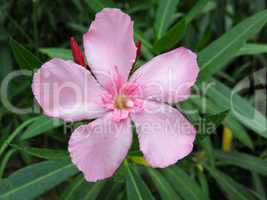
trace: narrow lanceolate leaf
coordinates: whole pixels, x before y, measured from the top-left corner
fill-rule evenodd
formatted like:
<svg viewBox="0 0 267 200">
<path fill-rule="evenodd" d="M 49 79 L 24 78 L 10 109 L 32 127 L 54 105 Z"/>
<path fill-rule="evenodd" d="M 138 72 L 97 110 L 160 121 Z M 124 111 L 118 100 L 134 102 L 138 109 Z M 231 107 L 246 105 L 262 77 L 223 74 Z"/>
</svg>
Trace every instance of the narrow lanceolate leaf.
<svg viewBox="0 0 267 200">
<path fill-rule="evenodd" d="M 234 137 L 235 137 L 243 144 L 250 148 L 253 148 L 253 143 L 245 129 L 242 126 L 234 117 L 232 113 L 229 113 L 228 115 L 223 122 L 223 126 L 224 125 L 232 129 Z M 219 112 L 222 110 L 226 110 L 230 108 L 230 107 L 225 101 L 223 102 L 217 102 L 220 99 L 215 97 L 217 96 L 211 96 L 210 98 L 206 98 L 205 100 L 206 106 L 206 112 L 210 114 L 216 114 L 214 113 Z M 199 107 L 199 109 L 202 109 L 203 101 L 200 99 L 202 98 L 193 98 L 189 100 L 195 105 Z M 222 92 L 219 93 L 223 96 L 227 94 L 225 94 Z M 230 97 L 225 97 L 223 98 L 226 99 Z M 215 102 L 214 102 L 210 100 L 214 100 Z"/>
<path fill-rule="evenodd" d="M 144 182 L 141 177 L 135 169 L 135 168 L 126 162 L 125 163 L 124 165 L 127 173 L 126 185 L 127 183 L 127 196 L 129 200 L 154 200 L 154 198 L 148 188 Z"/>
<path fill-rule="evenodd" d="M 246 55 L 263 54 L 263 53 L 266 54 L 267 52 L 267 45 L 265 44 L 253 44 L 248 43 L 248 44 L 243 45 L 237 54 L 238 56 L 242 55 Z"/>
<path fill-rule="evenodd" d="M 146 47 L 147 49 L 151 51 L 152 49 L 152 45 L 150 43 L 143 35 L 140 31 L 135 29 L 134 32 L 134 37 L 136 40 L 140 40 L 142 44 L 142 47 Z"/>
<path fill-rule="evenodd" d="M 229 110 L 224 111 L 220 112 L 211 115 L 203 116 L 202 123 L 203 123 L 203 127 L 199 128 L 198 133 L 199 131 L 199 135 L 197 137 L 198 140 L 200 140 L 214 133 L 215 129 L 224 121 L 225 117 L 229 114 Z M 213 131 L 214 132 L 210 132 L 210 129 L 212 125 Z"/>
<path fill-rule="evenodd" d="M 155 52 L 156 53 L 160 53 L 170 49 L 175 46 L 176 46 L 178 42 L 182 39 L 185 34 L 187 27 L 187 23 L 185 19 L 182 19 L 171 28 L 165 35 L 155 42 L 153 49 Z"/>
<path fill-rule="evenodd" d="M 198 174 L 198 178 L 201 189 L 205 196 L 205 199 L 207 200 L 211 199 L 209 197 L 209 185 L 207 179 L 207 177 L 203 172 L 199 171 Z"/>
<path fill-rule="evenodd" d="M 8 163 L 10 159 L 16 151 L 15 149 L 12 149 L 10 150 L 2 157 L 0 165 L 0 178 L 2 178 L 4 174 L 5 170 L 5 167 L 6 169 Z"/>
<path fill-rule="evenodd" d="M 64 190 L 61 196 L 60 197 L 61 200 L 70 200 L 73 195 L 75 194 L 77 189 L 84 181 L 83 175 L 78 175 Z"/>
<path fill-rule="evenodd" d="M 156 39 L 157 39 L 161 38 L 163 34 L 164 34 L 171 22 L 173 14 L 175 13 L 179 0 L 159 0 L 159 3 L 156 15 L 155 24 Z"/>
<path fill-rule="evenodd" d="M 233 165 L 249 170 L 256 172 L 265 176 L 267 175 L 267 161 L 254 156 L 249 155 L 244 153 L 234 152 L 227 152 L 215 151 L 215 155 L 217 159 L 221 160 L 223 163 Z"/>
<path fill-rule="evenodd" d="M 32 70 L 37 68 L 40 67 L 41 63 L 39 59 L 35 56 L 28 50 L 20 44 L 15 40 L 12 38 L 10 38 L 9 42 L 12 49 L 12 51 L 17 62 L 19 66 L 23 69 L 27 69 Z"/>
<path fill-rule="evenodd" d="M 178 195 L 174 190 L 172 186 L 173 185 L 175 188 L 175 185 L 171 184 L 167 181 L 167 180 L 161 173 L 156 170 L 151 168 L 147 168 L 147 171 L 151 178 L 155 186 L 159 192 L 161 197 L 161 199 L 165 200 L 174 199 L 178 200 L 181 199 Z"/>
<path fill-rule="evenodd" d="M 38 50 L 40 51 L 40 52 L 46 55 L 51 58 L 61 58 L 67 60 L 72 60 L 72 54 L 70 49 L 58 48 L 42 48 Z"/>
<path fill-rule="evenodd" d="M 66 188 L 60 199 L 63 200 L 95 200 L 98 196 L 100 193 L 106 182 L 104 181 L 98 181 L 95 183 L 90 183 L 85 180 L 83 176 L 84 175 L 80 175 L 72 182 L 70 186 Z"/>
<path fill-rule="evenodd" d="M 237 138 L 241 143 L 248 147 L 252 149 L 254 148 L 254 145 L 252 141 L 247 132 L 247 131 L 233 115 L 234 114 L 229 114 L 227 118 L 225 120 L 224 125 L 228 127 L 232 130 L 233 136 Z"/>
<path fill-rule="evenodd" d="M 195 5 L 189 12 L 188 14 L 172 26 L 160 39 L 155 42 L 153 49 L 156 53 L 160 53 L 169 50 L 177 45 L 179 41 L 181 41 L 185 35 L 187 28 L 190 23 L 193 19 L 195 17 L 202 11 L 203 7 L 207 4 L 208 0 L 199 0 Z"/>
<path fill-rule="evenodd" d="M 112 185 L 104 195 L 101 200 L 106 200 L 115 199 L 115 198 L 117 195 L 122 189 L 125 184 L 123 183 L 125 182 L 120 183 L 122 182 L 115 182 L 115 181 L 109 184 L 113 184 Z"/>
<path fill-rule="evenodd" d="M 254 188 L 257 193 L 263 198 L 260 199 L 266 199 L 266 196 L 265 187 L 262 181 L 260 176 L 257 173 L 253 172 L 252 173 L 252 179 Z"/>
<path fill-rule="evenodd" d="M 265 24 L 267 20 L 267 11 L 264 10 L 246 19 L 212 43 L 198 54 L 198 59 L 199 64 L 201 72 L 200 70 L 199 82 L 204 81 L 210 78 L 214 74 L 222 69 L 222 67 L 226 65 L 232 58 L 236 56 L 239 50 L 245 43 L 248 39 L 252 37 L 261 30 L 261 29 Z"/>
<path fill-rule="evenodd" d="M 214 151 L 210 137 L 208 137 L 210 136 L 206 137 L 202 140 L 200 142 L 201 147 L 204 149 L 205 153 L 207 156 L 208 162 L 211 167 L 215 168 L 215 160 Z"/>
<path fill-rule="evenodd" d="M 152 52 L 151 54 L 152 48 L 152 46 L 149 41 L 145 38 L 141 32 L 135 29 L 134 32 L 134 37 L 136 41 L 141 41 L 142 46 L 141 48 L 141 52 L 142 56 L 143 56 L 148 60 L 152 58 L 153 56 Z"/>
<path fill-rule="evenodd" d="M 210 123 L 215 124 L 213 125 L 217 128 L 224 120 L 228 115 L 229 114 L 229 110 L 226 110 L 215 114 L 206 116 L 205 119 L 208 123 Z"/>
<path fill-rule="evenodd" d="M 191 22 L 194 18 L 198 16 L 209 1 L 210 0 L 199 0 L 195 3 L 194 7 L 192 7 L 186 16 L 186 19 L 187 23 Z"/>
<path fill-rule="evenodd" d="M 201 190 L 198 184 L 181 169 L 180 168 L 176 166 L 172 166 L 162 170 L 163 173 L 167 179 L 174 187 L 173 187 L 176 191 L 183 199 L 188 200 L 206 200 L 204 193 Z"/>
<path fill-rule="evenodd" d="M 46 132 L 59 127 L 63 125 L 64 123 L 63 121 L 55 119 L 44 117 L 46 116 L 41 116 L 41 117 L 30 125 L 23 133 L 20 138 L 22 140 L 24 140 L 32 138 L 41 134 L 46 133 Z"/>
<path fill-rule="evenodd" d="M 235 118 L 236 117 L 245 127 L 249 128 L 257 133 L 263 137 L 267 138 L 267 120 L 265 116 L 264 116 L 245 99 L 236 93 L 238 92 L 233 92 L 229 87 L 218 81 L 214 81 L 215 85 L 211 86 L 207 92 L 207 96 L 214 101 L 218 105 L 223 105 L 226 107 L 231 108 L 231 112 Z"/>
<path fill-rule="evenodd" d="M 74 165 L 67 161 L 45 161 L 40 163 L 29 166 L 19 170 L 8 177 L 4 179 L 0 179 L 0 200 L 29 200 L 33 199 L 43 193 L 54 187 L 78 172 Z"/>
<path fill-rule="evenodd" d="M 250 193 L 249 194 L 248 188 L 246 188 L 238 183 L 233 179 L 229 176 L 223 173 L 216 169 L 208 168 L 207 168 L 212 177 L 214 178 L 218 185 L 221 189 L 226 195 L 229 199 L 247 200 L 254 199 Z"/>
<path fill-rule="evenodd" d="M 0 66 L 3 66 L 1 67 L 0 76 L 0 81 L 1 79 L 0 83 L 2 82 L 5 76 L 13 70 L 11 54 L 10 52 L 3 49 L 1 49 L 0 52 Z"/>
<path fill-rule="evenodd" d="M 51 160 L 64 160 L 69 159 L 69 155 L 67 151 L 65 150 L 59 150 L 43 148 L 25 147 L 24 146 L 10 145 L 14 148 L 30 155 L 41 158 Z"/>
<path fill-rule="evenodd" d="M 7 138 L 2 140 L 0 143 L 0 155 L 1 155 L 12 141 L 16 138 L 19 133 L 21 133 L 22 130 L 30 124 L 39 119 L 41 117 L 39 116 L 34 118 L 28 119 L 28 120 L 24 122 L 13 131 Z"/>
<path fill-rule="evenodd" d="M 109 7 L 115 7 L 114 3 L 112 1 L 108 0 L 86 0 L 86 2 L 89 8 L 96 12 L 98 12 L 104 8 Z"/>
<path fill-rule="evenodd" d="M 88 182 L 84 185 L 86 186 L 81 187 L 81 192 L 78 192 L 82 195 L 81 196 L 80 198 L 75 198 L 72 200 L 78 200 L 76 199 L 85 200 L 89 200 L 87 199 L 93 200 L 97 199 L 97 198 L 100 194 L 106 183 L 105 181 L 97 181 L 95 184 L 94 182 L 90 188 L 89 190 L 88 186 Z"/>
</svg>

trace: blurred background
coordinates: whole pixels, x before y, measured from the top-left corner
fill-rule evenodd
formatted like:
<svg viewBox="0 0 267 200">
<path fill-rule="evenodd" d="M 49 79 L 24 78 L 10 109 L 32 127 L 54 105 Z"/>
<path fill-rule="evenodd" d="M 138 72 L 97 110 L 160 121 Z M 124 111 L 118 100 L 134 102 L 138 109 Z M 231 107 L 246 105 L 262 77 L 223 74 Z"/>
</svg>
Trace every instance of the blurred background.
<svg viewBox="0 0 267 200">
<path fill-rule="evenodd" d="M 1 93 L 0 118 L 0 200 L 20 199 L 118 199 L 223 199 L 266 199 L 267 185 L 267 121 L 266 116 L 267 68 L 267 30 L 265 25 L 267 21 L 266 0 L 128 0 L 56 0 L 50 1 L 32 0 L 0 0 L 0 73 Z M 137 67 L 154 56 L 179 46 L 184 46 L 198 53 L 201 72 L 198 84 L 198 89 L 194 89 L 196 96 L 177 106 L 197 127 L 199 133 L 192 154 L 175 165 L 166 169 L 158 170 L 149 167 L 138 150 L 138 143 L 136 139 L 124 165 L 120 168 L 112 179 L 95 183 L 86 183 L 84 179 L 68 161 L 67 144 L 69 136 L 74 128 L 80 124 L 68 124 L 44 117 L 34 102 L 31 89 L 32 73 L 46 61 L 54 57 L 72 59 L 69 43 L 69 37 L 74 36 L 82 48 L 82 36 L 87 30 L 96 13 L 105 7 L 117 7 L 129 14 L 134 22 L 135 40 L 142 42 L 141 55 L 137 63 Z M 14 77 L 7 87 L 4 81 L 13 72 L 20 69 L 31 70 L 27 75 Z M 9 102 L 17 108 L 29 108 L 25 115 L 10 109 Z M 206 93 L 200 85 L 214 83 Z M 208 130 L 209 123 L 213 125 L 213 130 Z"/>
</svg>

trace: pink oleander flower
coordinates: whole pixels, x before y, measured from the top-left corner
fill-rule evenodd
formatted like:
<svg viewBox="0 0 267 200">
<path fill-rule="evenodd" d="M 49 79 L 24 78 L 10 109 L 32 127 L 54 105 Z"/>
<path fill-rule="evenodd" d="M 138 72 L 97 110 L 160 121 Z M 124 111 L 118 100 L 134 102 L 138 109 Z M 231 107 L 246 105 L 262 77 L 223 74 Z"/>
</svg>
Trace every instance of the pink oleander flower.
<svg viewBox="0 0 267 200">
<path fill-rule="evenodd" d="M 129 77 L 131 67 L 135 62 L 137 51 L 133 37 L 133 23 L 128 15 L 117 9 L 107 8 L 96 14 L 96 18 L 91 24 L 88 32 L 84 34 L 83 40 L 85 53 L 88 65 L 84 63 L 81 51 L 74 58 L 75 62 L 55 58 L 45 63 L 34 75 L 32 87 L 35 98 L 43 110 L 45 115 L 62 119 L 66 121 L 95 120 L 86 125 L 81 125 L 71 135 L 68 148 L 72 162 L 82 171 L 87 181 L 94 181 L 111 177 L 122 162 L 131 146 L 132 138 L 132 120 L 136 128 L 141 151 L 151 167 L 163 168 L 175 163 L 189 154 L 192 150 L 196 132 L 194 128 L 190 123 L 180 112 L 169 105 L 187 99 L 190 95 L 191 88 L 196 81 L 198 73 L 197 56 L 188 49 L 181 47 L 160 55 L 154 58 L 142 66 Z M 76 42 L 71 40 L 72 47 L 77 47 Z"/>
</svg>

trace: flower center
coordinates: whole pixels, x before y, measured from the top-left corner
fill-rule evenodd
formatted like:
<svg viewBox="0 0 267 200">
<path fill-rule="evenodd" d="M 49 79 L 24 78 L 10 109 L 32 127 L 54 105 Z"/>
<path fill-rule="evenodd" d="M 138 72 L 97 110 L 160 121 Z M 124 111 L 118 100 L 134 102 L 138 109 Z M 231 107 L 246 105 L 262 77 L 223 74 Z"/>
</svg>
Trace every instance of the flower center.
<svg viewBox="0 0 267 200">
<path fill-rule="evenodd" d="M 125 109 L 131 107 L 133 107 L 133 103 L 134 105 L 133 101 L 128 98 L 124 95 L 117 95 L 115 98 L 115 102 L 114 106 L 118 109 Z"/>
</svg>

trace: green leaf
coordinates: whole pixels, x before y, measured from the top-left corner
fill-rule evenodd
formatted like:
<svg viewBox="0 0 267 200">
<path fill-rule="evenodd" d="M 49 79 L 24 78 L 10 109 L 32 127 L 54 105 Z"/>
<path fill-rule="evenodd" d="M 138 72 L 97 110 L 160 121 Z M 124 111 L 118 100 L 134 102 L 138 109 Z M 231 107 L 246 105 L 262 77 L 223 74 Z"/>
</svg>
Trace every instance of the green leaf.
<svg viewBox="0 0 267 200">
<path fill-rule="evenodd" d="M 239 50 L 245 43 L 248 39 L 252 37 L 259 32 L 266 22 L 267 20 L 267 11 L 264 10 L 246 19 L 237 25 L 218 39 L 212 43 L 198 54 L 198 61 L 200 68 L 199 82 L 204 81 L 210 78 L 214 74 L 222 69 L 222 67 L 226 65 L 232 58 L 236 56 Z"/>
<path fill-rule="evenodd" d="M 194 18 L 198 16 L 199 13 L 200 15 L 200 13 L 207 4 L 210 1 L 208 0 L 198 0 L 192 9 L 190 9 L 190 10 L 186 16 L 186 19 L 187 23 L 191 22 Z"/>
<path fill-rule="evenodd" d="M 121 190 L 126 191 L 122 189 L 124 185 L 124 181 L 123 183 L 117 182 L 116 183 L 115 181 L 111 183 L 111 187 L 106 190 L 107 191 L 102 198 L 99 199 L 103 200 L 107 200 L 114 199 Z"/>
<path fill-rule="evenodd" d="M 239 51 L 237 55 L 239 56 L 242 55 L 251 55 L 267 53 L 267 45 L 265 44 L 248 44 L 250 43 L 243 45 Z"/>
<path fill-rule="evenodd" d="M 177 23 L 162 37 L 158 40 L 156 42 L 153 47 L 153 48 L 156 53 L 160 53 L 170 49 L 175 46 L 176 46 L 178 42 L 182 39 L 186 32 L 187 26 L 186 20 L 184 18 Z"/>
<path fill-rule="evenodd" d="M 200 171 L 197 173 L 199 182 L 202 190 L 205 196 L 205 199 L 209 200 L 210 199 L 209 196 L 209 185 L 207 179 L 207 178 L 203 172 Z"/>
<path fill-rule="evenodd" d="M 0 72 L 0 85 L 6 75 L 8 75 L 8 73 L 10 73 L 13 69 L 12 64 L 11 60 L 12 61 L 10 52 L 5 49 L 6 48 L 0 48 L 0 66 L 2 66 Z M 5 46 L 5 44 L 3 44 L 0 46 L 2 47 L 2 45 Z"/>
<path fill-rule="evenodd" d="M 217 2 L 215 1 L 208 1 L 204 8 L 202 9 L 201 13 L 205 13 L 205 14 L 215 9 L 217 5 Z"/>
<path fill-rule="evenodd" d="M 45 161 L 40 163 L 31 165 L 19 170 L 11 175 L 5 179 L 0 179 L 0 200 L 31 200 L 59 184 L 71 176 L 77 173 L 77 170 L 74 165 L 67 161 Z"/>
<path fill-rule="evenodd" d="M 0 178 L 3 176 L 5 168 L 6 168 L 8 162 L 12 156 L 16 151 L 15 149 L 12 149 L 10 150 L 4 155 L 2 161 L 1 159 L 0 170 Z"/>
<path fill-rule="evenodd" d="M 210 137 L 206 137 L 200 141 L 201 148 L 202 147 L 205 151 L 205 152 L 207 155 L 208 162 L 211 167 L 214 168 L 215 168 L 215 160 L 214 151 Z"/>
<path fill-rule="evenodd" d="M 232 113 L 229 113 L 228 115 L 223 122 L 223 125 L 232 129 L 233 135 L 243 144 L 250 148 L 253 148 L 253 143 L 248 134 L 246 131 L 234 117 Z M 209 97 L 211 98 L 205 98 L 202 102 L 202 98 L 191 98 L 187 103 L 193 102 L 192 103 L 197 106 L 198 106 L 201 111 L 202 109 L 204 101 L 206 105 L 204 109 L 206 108 L 205 112 L 206 112 L 212 115 L 223 110 L 229 109 L 229 106 L 224 103 L 226 102 L 221 102 L 216 104 L 210 100 L 215 100 L 217 101 L 222 100 L 213 96 Z M 224 93 L 220 93 L 221 95 L 225 95 Z"/>
<path fill-rule="evenodd" d="M 244 153 L 234 152 L 229 152 L 215 151 L 215 155 L 217 159 L 221 160 L 224 164 L 228 164 L 233 165 L 249 170 L 253 171 L 266 176 L 267 174 L 267 161 Z"/>
<path fill-rule="evenodd" d="M 205 196 L 195 181 L 190 177 L 180 168 L 176 166 L 172 166 L 162 170 L 162 172 L 165 176 L 171 185 L 175 186 L 174 189 L 183 199 L 188 200 L 206 200 Z"/>
<path fill-rule="evenodd" d="M 232 91 L 229 87 L 218 81 L 214 81 L 215 84 L 209 88 L 206 95 L 211 99 L 218 105 L 222 105 L 225 107 L 231 108 L 231 111 L 234 117 L 236 117 L 242 124 L 248 128 L 249 128 L 257 133 L 263 137 L 267 138 L 267 122 L 266 118 L 245 99 L 240 96 L 235 92 Z"/>
<path fill-rule="evenodd" d="M 126 198 L 126 192 L 124 191 L 121 192 L 117 194 L 119 195 L 117 195 L 116 200 L 125 200 Z"/>
<path fill-rule="evenodd" d="M 151 168 L 148 168 L 146 169 L 151 178 L 155 185 L 155 186 L 159 192 L 161 197 L 161 199 L 166 200 L 174 199 L 177 200 L 181 199 L 175 192 L 172 187 L 170 183 L 166 180 L 164 176 L 156 170 Z"/>
<path fill-rule="evenodd" d="M 88 7 L 94 11 L 94 12 L 98 12 L 102 10 L 103 8 L 110 7 L 115 7 L 115 5 L 112 1 L 108 0 L 86 0 L 85 2 L 87 3 Z"/>
<path fill-rule="evenodd" d="M 176 10 L 179 0 L 159 0 L 159 3 L 156 15 L 155 24 L 156 39 L 158 39 L 162 37 L 162 36 L 165 32 L 170 24 L 172 17 Z"/>
<path fill-rule="evenodd" d="M 61 196 L 60 197 L 61 200 L 67 200 L 71 199 L 71 197 L 75 194 L 77 189 L 84 181 L 83 175 L 78 175 L 64 190 Z"/>
<path fill-rule="evenodd" d="M 266 194 L 263 183 L 262 182 L 261 178 L 257 173 L 253 172 L 252 173 L 252 178 L 254 187 L 257 193 L 263 198 L 260 199 L 266 199 Z"/>
<path fill-rule="evenodd" d="M 148 60 L 152 58 L 153 56 L 152 52 L 151 54 L 152 48 L 152 46 L 149 41 L 145 38 L 141 32 L 136 29 L 134 31 L 134 36 L 135 40 L 140 40 L 142 44 L 141 51 L 142 54 L 145 58 L 146 59 Z"/>
<path fill-rule="evenodd" d="M 145 47 L 151 51 L 152 50 L 152 46 L 149 41 L 145 38 L 141 32 L 135 29 L 134 34 L 134 36 L 136 40 L 140 40 L 142 43 L 142 47 Z"/>
<path fill-rule="evenodd" d="M 90 183 L 85 180 L 82 174 L 81 176 L 76 177 L 74 181 L 66 189 L 62 195 L 60 199 L 65 200 L 86 200 L 90 199 L 91 200 L 95 200 L 98 196 L 100 193 L 106 182 L 104 181 L 98 181 L 95 183 Z"/>
<path fill-rule="evenodd" d="M 22 135 L 21 134 L 20 140 L 24 140 L 32 138 L 41 134 L 46 133 L 46 132 L 59 127 L 63 125 L 64 123 L 63 121 L 55 119 L 44 117 L 46 116 L 41 116 L 26 129 Z"/>
<path fill-rule="evenodd" d="M 237 121 L 235 117 L 230 113 L 225 120 L 224 125 L 232 130 L 233 136 L 237 138 L 240 142 L 251 149 L 255 148 L 254 147 L 254 145 L 245 128 L 241 125 L 239 121 Z"/>
<path fill-rule="evenodd" d="M 32 118 L 24 122 L 19 126 L 5 139 L 0 143 L 0 156 L 3 153 L 8 146 L 15 138 L 19 133 L 21 133 L 22 130 L 27 126 L 40 118 L 39 115 L 38 117 Z"/>
<path fill-rule="evenodd" d="M 127 173 L 126 181 L 127 187 L 127 196 L 129 200 L 153 200 L 154 198 L 146 185 L 136 170 L 126 161 L 123 163 Z"/>
<path fill-rule="evenodd" d="M 14 148 L 21 151 L 33 156 L 45 159 L 52 160 L 64 160 L 69 159 L 69 155 L 67 151 L 65 150 L 59 150 L 43 148 L 27 147 L 14 145 L 10 145 Z"/>
<path fill-rule="evenodd" d="M 174 47 L 178 44 L 178 42 L 182 40 L 186 32 L 188 26 L 193 19 L 195 17 L 199 14 L 205 5 L 207 4 L 208 0 L 199 0 L 195 5 L 184 18 L 180 20 L 167 31 L 160 39 L 156 41 L 153 48 L 156 53 L 160 53 L 170 49 Z"/>
<path fill-rule="evenodd" d="M 11 47 L 16 60 L 19 66 L 23 69 L 31 69 L 29 70 L 35 69 L 41 66 L 41 63 L 39 59 L 35 56 L 28 50 L 25 48 L 15 40 L 14 39 L 10 37 L 9 43 Z"/>
<path fill-rule="evenodd" d="M 202 121 L 202 125 L 198 128 L 200 128 L 199 132 L 198 139 L 202 139 L 209 135 L 214 133 L 215 129 L 221 124 L 229 113 L 229 110 L 227 110 L 215 114 L 211 114 L 206 116 L 203 116 Z"/>
<path fill-rule="evenodd" d="M 221 189 L 226 193 L 229 198 L 229 199 L 233 199 L 244 200 L 255 199 L 248 193 L 248 189 L 238 183 L 233 179 L 227 175 L 223 173 L 218 170 L 206 167 L 211 175 L 216 181 Z"/>
<path fill-rule="evenodd" d="M 72 60 L 72 54 L 71 50 L 62 48 L 42 48 L 38 50 L 40 51 L 40 52 L 46 55 L 51 58 L 61 58 L 67 60 Z"/>
<path fill-rule="evenodd" d="M 214 124 L 216 128 L 221 124 L 228 115 L 229 114 L 229 110 L 225 110 L 227 111 L 224 111 L 211 115 L 206 116 L 205 119 L 208 122 L 210 122 Z"/>
<path fill-rule="evenodd" d="M 88 28 L 88 27 L 85 26 L 80 24 L 70 22 L 66 24 L 68 25 L 68 26 L 75 31 L 76 31 L 83 34 L 83 33 L 87 32 Z"/>
</svg>

